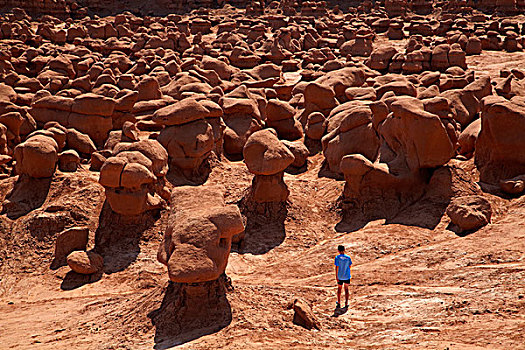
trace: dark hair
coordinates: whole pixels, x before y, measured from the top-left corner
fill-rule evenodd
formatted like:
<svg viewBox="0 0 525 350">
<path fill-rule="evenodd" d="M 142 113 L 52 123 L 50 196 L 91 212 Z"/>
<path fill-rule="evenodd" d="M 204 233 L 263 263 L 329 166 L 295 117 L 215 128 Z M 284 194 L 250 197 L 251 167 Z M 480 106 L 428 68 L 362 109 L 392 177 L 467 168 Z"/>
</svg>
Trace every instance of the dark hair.
<svg viewBox="0 0 525 350">
<path fill-rule="evenodd" d="M 343 245 L 339 245 L 338 247 L 338 251 L 340 252 L 344 252 L 345 251 L 345 247 Z"/>
</svg>

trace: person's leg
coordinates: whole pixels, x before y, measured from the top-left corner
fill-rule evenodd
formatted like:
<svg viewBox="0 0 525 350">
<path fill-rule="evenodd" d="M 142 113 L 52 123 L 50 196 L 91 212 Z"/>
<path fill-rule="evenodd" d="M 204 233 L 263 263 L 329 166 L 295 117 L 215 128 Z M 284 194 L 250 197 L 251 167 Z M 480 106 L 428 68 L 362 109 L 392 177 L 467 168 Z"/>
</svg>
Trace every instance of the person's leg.
<svg viewBox="0 0 525 350">
<path fill-rule="evenodd" d="M 345 295 L 345 307 L 349 306 L 348 305 L 349 297 L 349 284 L 345 283 L 344 285 Z"/>
<path fill-rule="evenodd" d="M 337 302 L 339 306 L 340 304 L 341 295 L 342 287 L 343 287 L 342 284 L 338 284 L 337 297 Z"/>
</svg>

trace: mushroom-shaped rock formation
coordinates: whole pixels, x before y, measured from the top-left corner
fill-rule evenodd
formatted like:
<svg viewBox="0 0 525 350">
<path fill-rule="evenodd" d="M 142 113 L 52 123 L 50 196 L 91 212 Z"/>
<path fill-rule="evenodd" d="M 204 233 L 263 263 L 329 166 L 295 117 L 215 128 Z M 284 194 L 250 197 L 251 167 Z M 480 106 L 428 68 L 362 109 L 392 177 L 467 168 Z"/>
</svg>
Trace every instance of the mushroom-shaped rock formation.
<svg viewBox="0 0 525 350">
<path fill-rule="evenodd" d="M 97 144 L 102 146 L 113 126 L 112 116 L 115 110 L 116 103 L 115 99 L 92 93 L 78 95 L 74 98 L 59 96 L 60 95 L 42 97 L 34 101 L 29 112 L 38 124 L 44 124 L 51 121 L 54 121 L 65 127 L 73 128 L 88 135 Z"/>
<path fill-rule="evenodd" d="M 167 265 L 169 277 L 172 282 L 185 283 L 197 283 L 217 280 L 225 271 L 231 247 L 232 237 L 244 231 L 244 224 L 239 210 L 236 205 L 226 205 L 223 194 L 224 190 L 217 186 L 184 186 L 175 188 L 172 192 L 170 212 L 167 229 L 159 248 L 157 257 L 160 262 Z"/>
<path fill-rule="evenodd" d="M 450 125 L 438 115 L 425 111 L 423 102 L 413 97 L 403 96 L 390 99 L 390 114 L 374 112 L 372 118 L 372 122 L 380 137 L 381 143 L 377 157 L 370 159 L 362 154 L 353 154 L 344 156 L 339 166 L 346 180 L 343 198 L 343 202 L 349 211 L 354 210 L 364 213 L 371 219 L 396 216 L 401 204 L 412 204 L 424 194 L 426 184 L 431 175 L 431 169 L 441 166 L 447 163 L 455 153 L 455 143 L 451 138 L 449 129 Z"/>
<path fill-rule="evenodd" d="M 205 173 L 203 169 L 207 164 L 208 159 L 213 151 L 221 148 L 223 131 L 222 110 L 220 106 L 211 101 L 198 101 L 192 98 L 187 98 L 167 106 L 156 111 L 153 117 L 154 122 L 165 127 L 161 131 L 157 140 L 165 147 L 168 153 L 171 166 L 182 172 L 186 177 L 191 178 L 199 177 Z"/>
<path fill-rule="evenodd" d="M 105 189 L 107 200 L 112 210 L 119 214 L 129 216 L 138 215 L 146 211 L 162 207 L 166 198 L 164 187 L 164 177 L 167 171 L 168 153 L 157 141 L 148 139 L 132 143 L 123 142 L 116 145 L 113 151 L 113 156 L 106 159 L 100 170 L 99 182 Z"/>
<path fill-rule="evenodd" d="M 289 191 L 283 179 L 285 169 L 294 162 L 295 158 L 292 152 L 277 137 L 276 131 L 272 129 L 265 129 L 253 133 L 248 139 L 243 150 L 244 159 L 249 171 L 255 175 L 247 199 L 248 202 L 261 203 L 281 203 L 286 201 L 289 195 Z"/>
<path fill-rule="evenodd" d="M 233 236 L 242 233 L 245 229 L 239 209 L 236 205 L 229 205 L 225 203 L 223 186 L 204 186 L 186 186 L 176 187 L 172 193 L 170 211 L 166 230 L 157 255 L 158 260 L 167 266 L 170 281 L 165 294 L 166 305 L 152 315 L 153 322 L 158 326 L 169 330 L 171 335 L 186 332 L 193 332 L 200 327 L 221 327 L 231 322 L 231 312 L 229 304 L 225 296 L 229 281 L 224 272 L 227 265 Z"/>
</svg>

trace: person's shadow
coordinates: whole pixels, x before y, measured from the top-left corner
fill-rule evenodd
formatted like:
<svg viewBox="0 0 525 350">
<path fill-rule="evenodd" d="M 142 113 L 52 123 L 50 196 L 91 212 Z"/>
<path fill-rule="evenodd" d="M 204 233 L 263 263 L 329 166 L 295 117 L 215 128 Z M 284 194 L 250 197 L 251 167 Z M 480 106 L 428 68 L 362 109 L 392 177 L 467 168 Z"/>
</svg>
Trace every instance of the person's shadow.
<svg viewBox="0 0 525 350">
<path fill-rule="evenodd" d="M 344 314 L 348 311 L 348 306 L 346 306 L 342 308 L 340 307 L 336 307 L 332 316 L 330 317 L 334 317 L 336 318 Z"/>
</svg>

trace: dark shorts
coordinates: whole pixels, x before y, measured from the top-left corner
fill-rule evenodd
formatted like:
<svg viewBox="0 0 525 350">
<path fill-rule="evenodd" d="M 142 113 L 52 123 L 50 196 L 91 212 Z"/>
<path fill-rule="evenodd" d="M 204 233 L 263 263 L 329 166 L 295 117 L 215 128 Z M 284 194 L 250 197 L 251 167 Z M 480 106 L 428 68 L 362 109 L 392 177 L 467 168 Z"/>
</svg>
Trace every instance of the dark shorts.
<svg viewBox="0 0 525 350">
<path fill-rule="evenodd" d="M 350 283 L 350 279 L 346 280 L 339 280 L 337 281 L 338 285 L 348 284 Z"/>
</svg>

